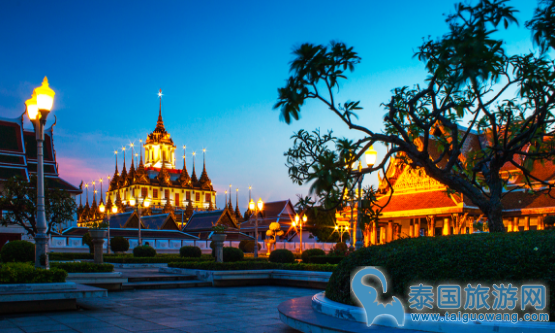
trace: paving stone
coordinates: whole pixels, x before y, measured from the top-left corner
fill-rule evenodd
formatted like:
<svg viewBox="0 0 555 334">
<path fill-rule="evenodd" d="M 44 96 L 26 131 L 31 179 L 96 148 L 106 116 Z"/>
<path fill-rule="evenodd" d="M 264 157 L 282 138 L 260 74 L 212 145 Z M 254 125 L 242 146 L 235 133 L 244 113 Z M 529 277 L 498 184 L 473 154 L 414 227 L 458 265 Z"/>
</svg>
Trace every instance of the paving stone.
<svg viewBox="0 0 555 334">
<path fill-rule="evenodd" d="M 48 332 L 55 332 L 67 330 L 70 331 L 74 331 L 73 329 L 65 325 L 61 324 L 57 323 L 59 324 L 36 325 L 30 326 L 20 326 L 21 329 L 25 332 L 29 333 Z"/>
<path fill-rule="evenodd" d="M 24 331 L 18 327 L 6 327 L 0 326 L 0 333 L 23 333 Z"/>
</svg>

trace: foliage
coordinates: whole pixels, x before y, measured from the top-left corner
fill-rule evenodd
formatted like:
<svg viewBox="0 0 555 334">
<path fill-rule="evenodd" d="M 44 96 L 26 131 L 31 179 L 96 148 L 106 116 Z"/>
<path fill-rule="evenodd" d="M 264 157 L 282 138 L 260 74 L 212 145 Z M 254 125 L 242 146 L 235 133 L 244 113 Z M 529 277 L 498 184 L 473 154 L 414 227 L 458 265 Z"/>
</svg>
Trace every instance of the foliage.
<svg viewBox="0 0 555 334">
<path fill-rule="evenodd" d="M 517 21 L 514 15 L 515 9 L 507 5 L 507 0 L 481 0 L 476 5 L 458 4 L 455 8 L 456 12 L 447 16 L 448 33 L 436 39 L 425 39 L 414 55 L 423 63 L 428 74 L 426 86 L 394 88 L 390 99 L 381 105 L 386 109 L 383 132 L 375 132 L 357 122 L 357 113 L 363 109 L 360 101 L 338 102 L 337 92 L 348 71 L 352 72 L 361 60 L 353 48 L 339 42 L 331 42 L 329 46 L 306 43 L 293 50 L 294 58 L 289 65 L 291 74 L 283 88 L 278 88 L 278 100 L 274 107 L 281 110 L 281 119 L 288 123 L 299 119 L 302 106 L 307 100 L 316 99 L 350 128 L 362 135 L 358 141 L 335 138 L 331 131 L 322 135 L 318 129 L 310 133 L 302 129 L 293 136 L 294 144 L 286 153 L 289 175 L 293 182 L 300 184 L 311 182 L 311 192 L 318 196 L 325 209 L 341 206 L 346 189 L 350 191 L 356 185 L 352 177 L 381 170 L 385 178 L 382 185 L 385 192 L 389 191 L 386 166 L 392 156 L 398 164 L 422 172 L 468 198 L 487 216 L 489 230 L 493 232 L 505 231 L 502 219 L 502 199 L 511 176 L 500 172 L 502 167 L 509 165 L 523 175 L 523 182 L 527 187 L 548 193 L 554 185 L 531 174 L 534 161 L 552 160 L 555 154 L 554 116 L 552 112 L 555 106 L 555 68 L 552 61 L 543 54 L 508 55 L 504 48 L 505 43 L 496 34 L 501 23 L 506 28 Z M 526 26 L 531 30 L 534 41 L 543 53 L 554 48 L 555 6 L 553 0 L 542 3 Z M 369 147 L 376 143 L 386 144 L 390 149 L 375 165 L 358 173 L 352 171 L 352 163 L 360 158 Z M 484 139 L 479 149 L 463 152 L 474 138 L 470 131 L 477 131 Z M 513 160 L 516 156 L 526 157 L 525 163 Z M 531 186 L 532 182 L 544 187 Z"/>
<path fill-rule="evenodd" d="M 21 227 L 30 235 L 34 237 L 38 232 L 36 224 L 37 202 L 37 178 L 33 175 L 29 181 L 18 176 L 8 179 L 3 185 L 0 195 L 0 210 L 5 213 L 0 219 L 0 224 L 4 226 L 17 225 Z M 61 229 L 63 224 L 72 221 L 77 208 L 76 204 L 67 191 L 48 187 L 46 183 L 45 192 L 45 212 L 47 223 L 47 233 Z"/>
<path fill-rule="evenodd" d="M 277 241 L 277 237 L 280 236 L 284 235 L 284 230 L 283 232 L 280 228 L 280 224 L 276 222 L 272 222 L 271 224 L 270 222 L 269 228 L 266 232 L 266 236 L 270 238 L 266 241 L 270 244 L 270 248 L 272 244 L 275 251 L 276 244 L 275 246 L 275 244 Z"/>
<path fill-rule="evenodd" d="M 18 283 L 22 284 L 27 283 L 54 283 L 65 282 L 67 274 L 64 270 L 53 268 L 48 270 L 44 269 L 36 268 L 30 263 L 23 263 L 13 262 L 11 263 L 0 263 L 0 284 L 13 284 Z"/>
<path fill-rule="evenodd" d="M 346 243 L 343 242 L 339 242 L 331 249 L 328 255 L 333 256 L 345 256 L 349 252 L 349 248 Z"/>
<path fill-rule="evenodd" d="M 345 256 L 325 255 L 321 256 L 311 256 L 309 259 L 309 263 L 320 264 L 337 264 L 341 262 L 342 260 L 346 258 Z"/>
<path fill-rule="evenodd" d="M 239 249 L 240 249 L 245 253 L 254 253 L 254 247 L 255 241 L 253 240 L 242 240 L 239 244 Z M 261 243 L 257 243 L 258 247 L 259 252 L 261 248 Z"/>
<path fill-rule="evenodd" d="M 136 257 L 155 257 L 156 255 L 156 250 L 150 246 L 146 245 L 142 245 L 144 246 L 139 246 L 134 248 L 133 251 L 133 256 Z"/>
<path fill-rule="evenodd" d="M 126 238 L 119 236 L 115 236 L 117 237 L 113 237 L 110 241 L 110 245 L 111 249 L 114 253 L 123 252 L 121 253 L 128 251 L 130 246 L 129 242 Z"/>
<path fill-rule="evenodd" d="M 101 264 L 92 263 L 88 262 L 52 262 L 50 265 L 51 268 L 56 268 L 61 269 L 69 273 L 79 273 L 100 272 L 112 272 L 114 267 L 112 264 L 105 263 Z"/>
<path fill-rule="evenodd" d="M 294 254 L 290 251 L 285 249 L 279 249 L 271 252 L 269 257 L 269 261 L 275 263 L 291 263 L 295 262 L 295 258 Z"/>
<path fill-rule="evenodd" d="M 306 230 L 308 230 L 318 241 L 323 242 L 336 242 L 340 240 L 338 233 L 334 233 L 334 228 L 336 220 L 335 217 L 335 210 L 326 210 L 319 206 L 313 206 L 308 208 L 305 212 L 307 216 L 307 220 L 312 224 L 306 226 Z M 300 202 L 301 198 L 299 198 L 298 205 Z M 305 228 L 303 225 L 303 229 Z"/>
<path fill-rule="evenodd" d="M 89 252 L 92 253 L 93 253 L 94 249 L 94 245 L 92 241 L 92 239 L 89 233 L 90 232 L 88 232 L 84 234 L 82 238 L 82 243 L 83 245 L 87 245 L 89 248 Z"/>
<path fill-rule="evenodd" d="M 4 245 L 0 251 L 0 256 L 3 262 L 35 262 L 35 245 L 31 242 L 20 240 L 16 240 L 8 243 Z"/>
<path fill-rule="evenodd" d="M 315 256 L 322 256 L 326 255 L 324 251 L 320 249 L 314 248 L 316 249 L 309 249 L 302 252 L 301 258 L 303 263 L 310 263 L 310 257 Z"/>
<path fill-rule="evenodd" d="M 554 316 L 555 304 L 555 231 L 527 231 L 504 234 L 487 233 L 400 239 L 387 244 L 360 249 L 347 257 L 340 263 L 329 281 L 325 296 L 336 302 L 355 305 L 351 295 L 350 281 L 353 270 L 361 266 L 375 266 L 381 268 L 389 278 L 387 299 L 393 294 L 406 302 L 410 285 L 422 282 L 434 286 L 441 283 L 450 282 L 465 285 L 469 283 L 488 285 L 509 281 L 515 285 L 540 281 L 548 288 L 550 304 L 550 317 Z"/>
<path fill-rule="evenodd" d="M 223 247 L 223 261 L 226 262 L 234 262 L 241 261 L 244 259 L 244 255 L 243 251 L 237 248 L 231 247 Z"/>
<path fill-rule="evenodd" d="M 240 261 L 231 263 L 227 262 L 222 263 L 214 262 L 173 262 L 168 264 L 168 267 L 182 268 L 187 269 L 210 270 L 261 270 L 270 269 L 293 270 L 328 272 L 332 272 L 338 265 L 324 264 L 284 263 L 275 263 L 260 261 Z"/>
<path fill-rule="evenodd" d="M 52 252 L 50 253 L 49 254 L 49 260 L 52 261 L 70 261 L 78 259 L 94 259 L 94 254 L 88 253 L 66 253 L 56 252 Z"/>
<path fill-rule="evenodd" d="M 225 225 L 215 225 L 213 224 L 211 228 L 212 231 L 217 234 L 224 234 L 227 228 L 227 226 Z"/>
<path fill-rule="evenodd" d="M 181 247 L 179 252 L 181 257 L 182 257 L 191 258 L 189 257 L 199 258 L 202 256 L 202 252 L 200 248 L 195 246 L 185 246 Z"/>
</svg>

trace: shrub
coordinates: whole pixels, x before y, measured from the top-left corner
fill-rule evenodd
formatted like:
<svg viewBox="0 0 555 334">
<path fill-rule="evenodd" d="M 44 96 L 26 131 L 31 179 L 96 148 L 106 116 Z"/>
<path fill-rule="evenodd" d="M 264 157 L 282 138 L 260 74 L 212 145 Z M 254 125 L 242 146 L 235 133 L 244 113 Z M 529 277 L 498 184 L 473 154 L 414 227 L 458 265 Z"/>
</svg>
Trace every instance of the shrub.
<svg viewBox="0 0 555 334">
<path fill-rule="evenodd" d="M 102 272 L 112 272 L 114 267 L 113 265 L 108 263 L 98 264 L 86 262 L 70 262 L 62 263 L 58 262 L 54 262 L 49 266 L 52 268 L 56 268 L 64 270 L 69 273 Z"/>
<path fill-rule="evenodd" d="M 104 261 L 108 263 L 158 263 L 181 262 L 204 261 L 213 261 L 213 258 L 205 259 L 207 258 L 185 258 L 178 255 L 167 256 L 159 257 L 158 256 L 154 257 L 136 257 L 130 256 L 132 257 L 124 256 L 125 257 L 119 256 L 108 256 L 104 255 Z"/>
<path fill-rule="evenodd" d="M 136 257 L 155 257 L 156 255 L 156 250 L 150 246 L 146 245 L 142 245 L 144 246 L 139 246 L 134 248 L 133 251 L 133 256 Z"/>
<path fill-rule="evenodd" d="M 90 254 L 91 253 L 93 253 L 94 249 L 94 244 L 92 243 L 92 239 L 89 233 L 87 231 L 87 233 L 83 235 L 82 240 L 82 244 L 84 245 L 88 245 Z"/>
<path fill-rule="evenodd" d="M 117 237 L 113 237 L 110 241 L 110 244 L 111 250 L 115 253 L 121 252 L 125 252 L 129 250 L 129 241 L 123 237 L 119 236 L 115 236 Z"/>
<path fill-rule="evenodd" d="M 35 262 L 35 245 L 31 242 L 20 240 L 16 240 L 8 243 L 3 246 L 0 252 L 1 257 L 3 262 Z"/>
<path fill-rule="evenodd" d="M 242 261 L 244 257 L 244 255 L 243 251 L 237 248 L 231 247 L 223 247 L 223 261 L 226 262 L 233 262 Z"/>
<path fill-rule="evenodd" d="M 202 252 L 200 248 L 195 246 L 185 246 L 181 247 L 179 252 L 181 257 L 188 257 L 199 258 L 202 256 Z"/>
<path fill-rule="evenodd" d="M 17 263 L 14 262 L 10 263 L 0 263 L 0 284 L 13 284 L 18 283 L 22 284 L 27 283 L 57 283 L 64 282 L 67 275 L 67 272 L 61 269 L 53 268 L 48 270 L 36 268 L 31 264 L 27 263 Z"/>
<path fill-rule="evenodd" d="M 250 261 L 226 262 L 222 263 L 214 262 L 209 262 L 198 261 L 194 262 L 173 262 L 168 264 L 168 267 L 204 270 L 262 270 L 269 269 L 292 270 L 310 271 L 331 272 L 337 267 L 337 265 L 327 264 L 315 264 L 293 263 L 275 263 L 260 261 Z"/>
<path fill-rule="evenodd" d="M 335 256 L 345 256 L 349 252 L 349 248 L 346 243 L 342 242 L 339 242 L 332 248 L 328 254 L 328 255 Z"/>
<path fill-rule="evenodd" d="M 242 240 L 239 245 L 239 249 L 243 251 L 245 253 L 254 253 L 254 247 L 255 241 L 253 240 Z M 258 249 L 260 252 L 261 247 L 260 243 L 256 243 L 258 244 Z"/>
<path fill-rule="evenodd" d="M 397 240 L 387 244 L 360 249 L 347 257 L 339 264 L 330 279 L 326 291 L 326 296 L 334 301 L 346 304 L 356 305 L 351 296 L 350 280 L 352 271 L 358 266 L 379 266 L 388 276 L 388 291 L 384 298 L 394 295 L 407 303 L 409 287 L 422 281 L 431 286 L 447 282 L 456 282 L 461 285 L 481 283 L 483 285 L 490 285 L 510 281 L 513 286 L 540 280 L 550 293 L 547 297 L 549 301 L 550 319 L 555 316 L 555 237 L 555 231 L 527 231 L 514 233 L 482 233 L 478 234 L 412 238 Z"/>
<path fill-rule="evenodd" d="M 284 249 L 280 249 L 272 251 L 269 257 L 269 261 L 275 263 L 291 263 L 295 262 L 295 258 L 293 253 L 291 251 Z"/>
<path fill-rule="evenodd" d="M 324 251 L 320 249 L 311 249 L 304 251 L 301 256 L 302 262 L 305 263 L 310 263 L 310 257 L 315 256 L 322 256 L 326 255 Z"/>
<path fill-rule="evenodd" d="M 308 263 L 321 264 L 337 264 L 341 262 L 341 261 L 347 257 L 343 256 L 338 256 L 323 255 L 319 256 L 311 256 L 310 258 L 310 262 Z"/>
<path fill-rule="evenodd" d="M 49 260 L 52 261 L 70 261 L 78 259 L 94 259 L 94 254 L 88 253 L 68 253 L 53 252 L 49 253 Z"/>
</svg>

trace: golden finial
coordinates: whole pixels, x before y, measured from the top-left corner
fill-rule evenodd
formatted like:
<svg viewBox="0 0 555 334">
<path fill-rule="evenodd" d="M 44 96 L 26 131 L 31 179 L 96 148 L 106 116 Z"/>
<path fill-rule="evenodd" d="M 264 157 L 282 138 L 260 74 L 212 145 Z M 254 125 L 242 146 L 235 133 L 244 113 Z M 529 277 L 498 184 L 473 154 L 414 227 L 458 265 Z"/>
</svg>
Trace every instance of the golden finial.
<svg viewBox="0 0 555 334">
<path fill-rule="evenodd" d="M 122 146 L 122 150 L 125 151 L 126 149 L 125 145 L 123 148 Z"/>
<path fill-rule="evenodd" d="M 191 153 L 193 154 L 194 157 L 196 154 L 196 152 Z"/>
<path fill-rule="evenodd" d="M 132 143 L 131 142 L 130 147 L 134 147 L 134 143 Z"/>
</svg>

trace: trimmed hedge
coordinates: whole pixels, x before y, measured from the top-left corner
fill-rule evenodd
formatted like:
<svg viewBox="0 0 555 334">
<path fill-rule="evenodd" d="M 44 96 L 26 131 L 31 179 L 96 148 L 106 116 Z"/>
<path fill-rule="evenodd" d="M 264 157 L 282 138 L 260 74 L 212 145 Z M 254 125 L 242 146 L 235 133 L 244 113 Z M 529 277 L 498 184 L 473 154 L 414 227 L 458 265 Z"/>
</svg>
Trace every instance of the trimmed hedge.
<svg viewBox="0 0 555 334">
<path fill-rule="evenodd" d="M 332 264 L 337 264 L 341 262 L 341 261 L 347 257 L 343 256 L 336 256 L 324 255 L 322 256 L 311 256 L 309 260 L 310 262 L 308 263 L 321 264 L 327 264 L 325 263 Z"/>
<path fill-rule="evenodd" d="M 239 244 L 238 248 L 242 250 L 245 253 L 254 253 L 254 247 L 255 241 L 253 240 L 242 240 Z M 258 249 L 260 252 L 261 246 L 261 244 L 260 243 L 256 243 L 258 244 Z"/>
<path fill-rule="evenodd" d="M 295 258 L 294 254 L 290 251 L 285 249 L 280 249 L 272 251 L 269 257 L 269 261 L 275 263 L 291 263 L 295 262 Z"/>
<path fill-rule="evenodd" d="M 258 261 L 243 261 L 227 263 L 210 262 L 202 261 L 196 262 L 173 262 L 168 264 L 168 267 L 182 268 L 187 269 L 212 270 L 258 270 L 271 269 L 294 270 L 310 271 L 331 272 L 337 267 L 337 265 L 325 264 L 283 263 L 274 263 Z"/>
<path fill-rule="evenodd" d="M 328 254 L 328 255 L 333 256 L 344 256 L 348 253 L 349 249 L 349 248 L 345 242 L 338 242 L 330 251 Z"/>
<path fill-rule="evenodd" d="M 55 268 L 64 270 L 69 273 L 75 273 L 106 272 L 112 272 L 114 267 L 113 265 L 108 263 L 98 264 L 86 262 L 68 262 L 66 263 L 54 262 L 50 264 L 50 268 Z"/>
<path fill-rule="evenodd" d="M 223 247 L 223 261 L 226 262 L 234 262 L 241 261 L 244 259 L 244 255 L 243 251 L 237 248 L 231 247 Z"/>
<path fill-rule="evenodd" d="M 27 283 L 56 283 L 65 282 L 65 278 L 67 277 L 67 272 L 62 269 L 54 268 L 48 270 L 35 268 L 31 263 L 19 263 L 13 262 L 11 263 L 0 263 L 0 284 L 13 284 L 18 283 L 22 284 Z"/>
<path fill-rule="evenodd" d="M 200 258 L 202 256 L 202 252 L 200 248 L 195 246 L 184 246 L 179 249 L 180 256 L 185 258 L 190 257 Z"/>
<path fill-rule="evenodd" d="M 156 255 L 156 250 L 150 246 L 146 245 L 142 245 L 144 246 L 139 246 L 134 248 L 133 251 L 133 256 L 136 257 L 155 257 Z"/>
<path fill-rule="evenodd" d="M 78 259 L 94 259 L 94 254 L 88 253 L 68 253 L 53 252 L 49 253 L 49 260 L 52 261 L 70 261 Z"/>
<path fill-rule="evenodd" d="M 112 251 L 116 253 L 121 252 L 125 252 L 129 250 L 130 245 L 128 240 L 123 237 L 119 236 L 115 236 L 117 237 L 113 237 L 110 241 L 110 247 Z"/>
<path fill-rule="evenodd" d="M 1 258 L 3 262 L 35 262 L 35 245 L 30 242 L 22 240 L 16 240 L 6 243 L 2 248 L 0 252 Z"/>
<path fill-rule="evenodd" d="M 310 257 L 315 256 L 325 256 L 326 254 L 324 250 L 318 249 L 314 248 L 316 249 L 310 249 L 306 250 L 302 253 L 301 258 L 303 263 L 310 263 Z"/>
<path fill-rule="evenodd" d="M 353 270 L 360 266 L 379 266 L 388 277 L 388 293 L 383 295 L 387 298 L 394 294 L 406 303 L 411 285 L 422 283 L 434 286 L 446 282 L 464 285 L 481 283 L 483 285 L 488 285 L 511 282 L 515 286 L 536 282 L 545 284 L 549 292 L 549 306 L 550 318 L 555 318 L 555 230 L 530 231 L 511 233 L 483 233 L 477 234 L 411 238 L 403 239 L 379 246 L 373 246 L 356 251 L 347 257 L 339 264 L 330 279 L 326 291 L 326 297 L 336 302 L 353 305 L 357 305 L 351 295 L 350 281 Z"/>
</svg>

